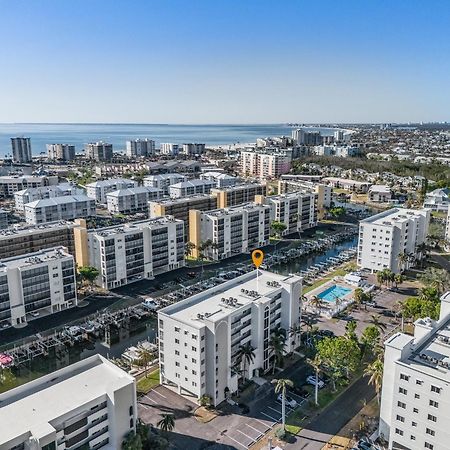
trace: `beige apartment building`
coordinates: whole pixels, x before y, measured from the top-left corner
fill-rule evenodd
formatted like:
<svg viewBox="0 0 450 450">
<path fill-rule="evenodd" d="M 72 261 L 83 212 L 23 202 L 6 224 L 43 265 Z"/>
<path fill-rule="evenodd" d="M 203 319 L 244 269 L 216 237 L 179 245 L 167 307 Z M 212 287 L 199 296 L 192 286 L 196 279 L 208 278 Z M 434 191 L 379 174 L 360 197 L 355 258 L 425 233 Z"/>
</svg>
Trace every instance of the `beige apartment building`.
<svg viewBox="0 0 450 450">
<path fill-rule="evenodd" d="M 217 198 L 217 208 L 224 208 L 254 201 L 256 195 L 266 195 L 267 188 L 265 184 L 254 183 L 241 185 L 220 189 L 212 189 L 210 193 Z"/>
</svg>

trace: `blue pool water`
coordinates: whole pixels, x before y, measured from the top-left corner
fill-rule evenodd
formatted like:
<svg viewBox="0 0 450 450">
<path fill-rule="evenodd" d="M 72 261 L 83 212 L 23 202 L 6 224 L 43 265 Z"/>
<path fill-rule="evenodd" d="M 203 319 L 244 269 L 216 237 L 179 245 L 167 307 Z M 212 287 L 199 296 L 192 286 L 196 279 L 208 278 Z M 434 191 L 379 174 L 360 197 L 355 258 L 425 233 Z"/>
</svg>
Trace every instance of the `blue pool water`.
<svg viewBox="0 0 450 450">
<path fill-rule="evenodd" d="M 338 285 L 333 285 L 325 290 L 319 294 L 318 295 L 319 298 L 325 301 L 330 303 L 335 302 L 336 297 L 341 298 L 348 294 L 351 290 L 352 289 L 348 288 Z"/>
</svg>

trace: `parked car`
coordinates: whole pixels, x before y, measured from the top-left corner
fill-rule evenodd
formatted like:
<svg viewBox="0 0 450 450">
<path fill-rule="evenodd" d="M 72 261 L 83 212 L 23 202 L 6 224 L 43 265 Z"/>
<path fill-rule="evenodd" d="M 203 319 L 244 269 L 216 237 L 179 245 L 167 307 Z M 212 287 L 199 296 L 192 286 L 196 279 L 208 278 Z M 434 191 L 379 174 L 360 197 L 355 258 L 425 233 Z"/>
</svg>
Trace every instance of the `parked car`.
<svg viewBox="0 0 450 450">
<path fill-rule="evenodd" d="M 319 333 L 321 336 L 328 337 L 334 337 L 335 335 L 333 331 L 329 330 L 320 330 Z"/>
<path fill-rule="evenodd" d="M 316 386 L 316 377 L 315 375 L 311 375 L 306 378 L 307 383 L 312 385 L 315 386 Z M 321 389 L 325 386 L 325 382 L 319 378 L 318 381 L 318 388 Z"/>
<path fill-rule="evenodd" d="M 311 395 L 310 394 L 307 390 L 303 389 L 300 387 L 295 386 L 289 389 L 295 394 L 301 397 L 306 399 L 307 398 Z"/>
<path fill-rule="evenodd" d="M 297 406 L 297 402 L 291 397 L 287 395 L 285 397 L 285 404 L 292 408 L 298 407 Z M 277 402 L 281 404 L 282 402 L 282 394 L 279 394 L 277 397 Z"/>
<path fill-rule="evenodd" d="M 373 446 L 370 442 L 364 440 L 360 440 L 357 444 L 357 448 L 361 450 L 373 450 L 374 447 Z"/>
<path fill-rule="evenodd" d="M 377 306 L 377 303 L 374 301 L 368 301 L 366 302 L 365 302 L 368 306 L 375 307 Z"/>
</svg>

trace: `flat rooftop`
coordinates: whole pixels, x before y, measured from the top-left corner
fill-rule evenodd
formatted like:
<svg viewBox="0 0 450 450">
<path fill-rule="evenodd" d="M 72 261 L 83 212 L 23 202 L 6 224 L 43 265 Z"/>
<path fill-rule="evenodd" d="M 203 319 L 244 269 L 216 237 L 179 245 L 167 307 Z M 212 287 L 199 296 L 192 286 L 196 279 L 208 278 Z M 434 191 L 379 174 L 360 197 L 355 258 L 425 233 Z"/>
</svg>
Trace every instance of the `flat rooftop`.
<svg viewBox="0 0 450 450">
<path fill-rule="evenodd" d="M 374 225 L 385 225 L 390 226 L 396 223 L 402 222 L 410 219 L 416 217 L 423 217 L 427 215 L 428 210 L 424 209 L 418 210 L 398 208 L 393 208 L 386 211 L 379 213 L 360 221 L 360 223 L 371 223 Z"/>
<path fill-rule="evenodd" d="M 219 191 L 232 192 L 237 191 L 246 190 L 254 188 L 263 188 L 267 186 L 264 184 L 254 183 L 250 183 L 248 184 L 242 184 L 234 186 L 223 188 L 215 188 L 210 192 L 221 192 Z"/>
<path fill-rule="evenodd" d="M 96 355 L 59 370 L 0 395 L 0 444 L 6 442 L 31 430 L 40 430 L 50 422 L 70 412 L 75 408 L 96 399 L 103 394 L 116 390 L 133 383 L 134 379 L 123 371 L 99 355 Z"/>
<path fill-rule="evenodd" d="M 168 198 L 159 200 L 153 200 L 148 203 L 164 205 L 166 206 L 171 205 L 186 204 L 190 203 L 197 202 L 209 199 L 215 199 L 215 196 L 207 194 L 200 194 L 191 196 L 172 199 Z"/>
<path fill-rule="evenodd" d="M 6 271 L 7 268 L 21 268 L 38 264 L 52 260 L 58 259 L 69 258 L 73 257 L 65 251 L 67 250 L 61 246 L 48 249 L 44 249 L 37 252 L 2 259 L 0 263 L 0 271 Z"/>
<path fill-rule="evenodd" d="M 271 297 L 277 293 L 282 289 L 282 283 L 291 283 L 302 280 L 297 276 L 285 276 L 262 270 L 259 270 L 259 276 L 257 281 L 257 271 L 255 270 L 229 281 L 190 297 L 160 310 L 159 313 L 175 318 L 193 327 L 199 328 L 203 326 L 205 320 L 216 322 L 226 317 L 230 314 L 263 298 Z M 242 292 L 241 289 L 251 291 L 255 291 L 256 295 L 250 295 Z M 233 299 L 232 304 L 227 304 L 223 299 L 228 299 Z"/>
<path fill-rule="evenodd" d="M 215 210 L 206 211 L 202 214 L 218 217 L 226 215 L 237 214 L 241 213 L 243 211 L 249 211 L 265 209 L 269 209 L 270 207 L 269 205 L 252 203 L 244 203 L 246 204 L 241 204 L 224 208 L 214 209 Z"/>
<path fill-rule="evenodd" d="M 87 202 L 95 202 L 95 199 L 88 197 L 85 195 L 69 195 L 65 196 L 50 198 L 37 200 L 26 204 L 25 207 L 30 208 L 39 208 L 43 207 L 54 206 L 62 204 L 76 203 Z"/>
<path fill-rule="evenodd" d="M 153 187 L 141 186 L 136 186 L 138 187 L 127 188 L 114 191 L 106 194 L 108 198 L 109 196 L 112 197 L 128 196 L 140 194 L 145 193 L 149 193 L 158 192 L 162 194 L 163 194 L 163 191 L 157 188 Z"/>
<path fill-rule="evenodd" d="M 73 228 L 77 226 L 74 222 L 64 221 L 58 221 L 56 222 L 51 222 L 39 225 L 28 225 L 30 226 L 22 225 L 19 226 L 15 225 L 10 227 L 6 229 L 0 230 L 0 240 L 7 239 L 12 237 L 37 233 L 43 233 L 63 228 Z"/>
</svg>

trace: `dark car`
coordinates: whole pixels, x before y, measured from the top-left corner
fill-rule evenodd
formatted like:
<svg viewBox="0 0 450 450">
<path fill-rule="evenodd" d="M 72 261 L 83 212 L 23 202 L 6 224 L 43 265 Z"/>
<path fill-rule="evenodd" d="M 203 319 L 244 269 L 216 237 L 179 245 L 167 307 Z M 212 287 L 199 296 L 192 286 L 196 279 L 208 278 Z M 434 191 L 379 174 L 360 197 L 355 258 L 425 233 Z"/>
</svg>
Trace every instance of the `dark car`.
<svg viewBox="0 0 450 450">
<path fill-rule="evenodd" d="M 307 398 L 310 396 L 310 393 L 301 387 L 295 386 L 290 389 L 290 391 L 291 391 L 295 394 L 301 397 L 306 399 Z"/>
</svg>

